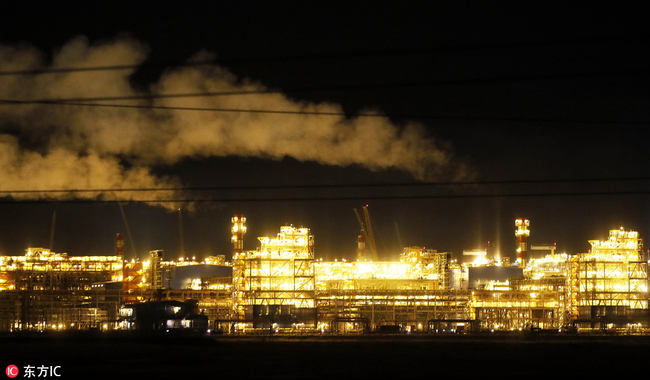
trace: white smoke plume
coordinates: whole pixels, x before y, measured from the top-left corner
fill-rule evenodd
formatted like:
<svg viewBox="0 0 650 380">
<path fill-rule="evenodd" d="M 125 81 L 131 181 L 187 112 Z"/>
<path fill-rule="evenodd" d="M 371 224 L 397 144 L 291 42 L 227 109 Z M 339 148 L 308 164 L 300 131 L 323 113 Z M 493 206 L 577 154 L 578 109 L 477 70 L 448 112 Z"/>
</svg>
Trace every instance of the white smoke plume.
<svg viewBox="0 0 650 380">
<path fill-rule="evenodd" d="M 419 180 L 459 179 L 467 174 L 465 167 L 457 162 L 450 149 L 428 137 L 417 123 L 399 127 L 389 122 L 387 118 L 361 117 L 350 119 L 340 115 L 274 114 L 239 112 L 211 112 L 148 108 L 117 108 L 38 104 L 0 104 L 0 189 L 136 188 L 141 187 L 154 188 L 179 186 L 173 179 L 153 177 L 149 169 L 155 165 L 170 165 L 182 159 L 216 156 L 241 156 L 280 159 L 285 157 L 337 166 L 359 165 L 372 171 L 393 168 L 409 172 Z M 264 90 L 263 85 L 239 80 L 224 68 L 214 65 L 182 67 L 165 72 L 159 81 L 145 91 L 138 91 L 128 81 L 134 70 L 124 70 L 50 73 L 41 75 L 7 75 L 2 77 L 0 100 L 64 99 L 258 90 Z M 28 46 L 13 47 L 0 45 L 0 71 L 30 70 L 140 64 L 147 58 L 147 47 L 128 37 L 91 45 L 85 37 L 77 37 L 55 52 L 50 60 L 45 60 L 45 54 Z M 289 99 L 282 93 L 227 96 L 171 98 L 149 100 L 111 101 L 112 104 L 155 106 L 341 113 L 341 107 L 335 104 L 298 102 Z M 75 196 L 93 198 L 98 194 L 84 193 Z M 126 168 L 118 158 L 131 160 Z M 121 199 L 132 199 L 130 194 L 123 194 Z"/>
<path fill-rule="evenodd" d="M 80 189 L 150 189 L 179 188 L 179 182 L 172 179 L 159 178 L 151 174 L 149 168 L 140 166 L 127 169 L 122 166 L 117 159 L 110 157 L 100 157 L 95 154 L 82 155 L 63 148 L 53 148 L 45 155 L 20 148 L 17 138 L 7 135 L 0 135 L 0 190 L 2 195 L 15 190 L 24 190 L 8 194 L 17 199 L 69 199 L 73 197 L 126 201 L 133 200 L 147 200 L 153 204 L 169 198 L 169 191 L 116 191 L 100 192 L 92 191 L 76 192 Z M 176 205 L 169 205 L 170 209 Z"/>
</svg>

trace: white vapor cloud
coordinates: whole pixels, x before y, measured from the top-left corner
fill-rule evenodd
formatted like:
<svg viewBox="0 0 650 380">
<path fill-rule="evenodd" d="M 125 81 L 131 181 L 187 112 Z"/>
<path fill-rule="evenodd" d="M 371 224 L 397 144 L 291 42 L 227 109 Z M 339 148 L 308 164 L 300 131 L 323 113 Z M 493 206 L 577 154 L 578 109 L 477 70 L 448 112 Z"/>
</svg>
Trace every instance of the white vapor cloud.
<svg viewBox="0 0 650 380">
<path fill-rule="evenodd" d="M 0 189 L 34 189 L 170 187 L 179 185 L 174 179 L 155 177 L 149 169 L 156 165 L 171 165 L 183 159 L 217 156 L 236 156 L 281 159 L 285 157 L 337 166 L 359 165 L 370 170 L 400 169 L 420 180 L 463 179 L 468 172 L 446 145 L 428 136 L 419 124 L 394 125 L 387 118 L 330 116 L 302 114 L 272 114 L 240 112 L 202 112 L 167 109 L 89 107 L 39 104 L 16 105 L 0 104 Z M 135 70 L 121 70 L 49 73 L 42 75 L 8 75 L 1 78 L 0 99 L 24 101 L 43 99 L 59 99 L 260 90 L 265 86 L 237 78 L 225 69 L 216 65 L 184 66 L 166 71 L 158 81 L 145 90 L 135 89 L 128 80 Z M 54 53 L 50 61 L 45 60 L 45 54 L 29 46 L 0 46 L 0 71 L 29 70 L 141 64 L 147 57 L 147 46 L 128 37 L 92 44 L 84 37 L 76 37 Z M 293 101 L 281 93 L 227 96 L 175 98 L 157 98 L 153 100 L 113 101 L 109 103 L 156 106 L 342 113 L 338 104 Z M 75 196 L 93 198 L 98 194 L 88 193 Z M 195 59 L 204 59 L 208 53 L 199 53 Z M 132 160 L 124 165 L 124 156 Z M 125 200 L 132 194 L 122 194 Z"/>
<path fill-rule="evenodd" d="M 152 175 L 149 168 L 140 166 L 125 168 L 114 157 L 100 157 L 95 154 L 82 155 L 64 148 L 53 148 L 46 155 L 21 148 L 16 137 L 5 135 L 0 135 L 0 191 L 29 190 L 29 192 L 17 192 L 9 194 L 16 199 L 69 199 L 73 197 L 126 201 L 133 200 L 148 200 L 152 204 L 169 197 L 169 193 L 164 191 L 148 191 L 82 192 L 45 192 L 49 190 L 108 189 L 157 189 L 179 187 L 178 181 L 166 178 L 160 178 Z"/>
</svg>

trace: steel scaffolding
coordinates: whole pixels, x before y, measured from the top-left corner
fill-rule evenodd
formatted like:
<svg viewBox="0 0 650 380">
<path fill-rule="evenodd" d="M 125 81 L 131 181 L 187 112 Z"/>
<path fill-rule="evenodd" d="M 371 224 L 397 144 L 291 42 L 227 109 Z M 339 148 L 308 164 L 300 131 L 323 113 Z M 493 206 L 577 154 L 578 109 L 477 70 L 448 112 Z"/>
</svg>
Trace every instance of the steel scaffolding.
<svg viewBox="0 0 650 380">
<path fill-rule="evenodd" d="M 572 299 L 574 303 L 575 325 L 586 328 L 607 329 L 626 328 L 632 324 L 648 328 L 648 265 L 640 253 L 643 245 L 636 231 L 626 231 L 622 230 L 610 230 L 608 240 L 591 240 L 592 252 L 579 254 L 571 259 L 571 269 Z"/>
<path fill-rule="evenodd" d="M 291 226 L 283 226 L 276 239 L 260 238 L 261 246 L 258 251 L 236 252 L 233 261 L 234 293 L 233 302 L 237 318 L 248 323 L 252 322 L 254 328 L 265 328 L 269 324 L 278 324 L 284 326 L 298 324 L 315 325 L 315 295 L 313 237 L 307 228 L 298 228 Z"/>
<path fill-rule="evenodd" d="M 413 290 L 365 289 L 363 290 L 330 290 L 317 292 L 317 300 L 319 324 L 321 329 L 341 331 L 341 327 L 334 324 L 353 318 L 361 320 L 367 320 L 371 329 L 376 329 L 384 325 L 397 325 L 409 331 L 426 331 L 430 320 L 441 319 L 466 320 L 473 318 L 470 303 L 472 293 L 468 291 L 446 290 Z M 348 332 L 360 326 L 356 326 L 347 326 Z"/>
</svg>

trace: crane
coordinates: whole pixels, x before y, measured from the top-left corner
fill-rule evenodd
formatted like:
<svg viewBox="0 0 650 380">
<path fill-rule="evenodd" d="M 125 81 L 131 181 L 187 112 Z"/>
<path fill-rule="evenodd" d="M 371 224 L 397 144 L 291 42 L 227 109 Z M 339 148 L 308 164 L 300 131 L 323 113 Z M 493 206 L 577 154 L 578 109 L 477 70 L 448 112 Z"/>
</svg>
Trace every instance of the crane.
<svg viewBox="0 0 650 380">
<path fill-rule="evenodd" d="M 365 225 L 359 213 L 356 208 L 353 209 L 356 215 L 361 228 L 361 230 L 366 239 L 372 253 L 373 261 L 378 261 L 377 251 L 371 224 L 370 217 L 368 209 L 368 205 L 363 206 L 363 210 L 365 221 Z"/>
</svg>

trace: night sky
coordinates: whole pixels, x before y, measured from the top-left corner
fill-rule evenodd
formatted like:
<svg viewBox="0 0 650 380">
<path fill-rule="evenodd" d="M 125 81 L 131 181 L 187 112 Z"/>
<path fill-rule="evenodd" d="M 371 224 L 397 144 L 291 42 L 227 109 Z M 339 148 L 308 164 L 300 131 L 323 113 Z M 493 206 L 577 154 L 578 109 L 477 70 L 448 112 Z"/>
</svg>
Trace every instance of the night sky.
<svg viewBox="0 0 650 380">
<path fill-rule="evenodd" d="M 484 248 L 486 241 L 495 241 L 502 255 L 515 258 L 514 220 L 522 216 L 531 220 L 530 244 L 557 243 L 560 252 L 587 252 L 589 239 L 605 239 L 609 229 L 633 229 L 650 238 L 650 154 L 645 131 L 650 123 L 650 36 L 641 9 L 595 8 L 591 5 L 557 8 L 502 8 L 458 2 L 425 10 L 412 4 L 382 7 L 374 3 L 339 4 L 288 2 L 189 4 L 177 9 L 120 2 L 94 3 L 88 9 L 7 1 L 0 8 L 0 197 L 0 255 L 20 255 L 28 247 L 49 245 L 53 212 L 56 216 L 53 251 L 77 255 L 113 254 L 115 233 L 126 232 L 118 204 L 86 201 L 121 199 L 139 257 L 154 249 L 164 249 L 169 260 L 180 252 L 178 205 L 127 202 L 134 199 L 212 200 L 195 203 L 183 211 L 185 250 L 189 256 L 230 255 L 230 217 L 242 213 L 249 219 L 245 249 L 256 249 L 258 236 L 274 236 L 284 224 L 309 227 L 315 236 L 317 257 L 354 259 L 359 226 L 352 210 L 369 204 L 381 259 L 396 260 L 400 252 L 396 224 L 404 245 L 416 245 L 461 254 L 464 249 Z M 186 188 L 190 191 L 105 194 L 64 194 L 6 193 L 11 190 L 78 190 L 116 188 Z M 37 100 L 128 97 L 140 98 L 94 101 L 103 104 L 138 105 L 133 108 L 28 103 Z M 24 74 L 16 71 L 119 65 L 134 66 L 126 70 Z M 160 95 L 244 91 L 253 94 L 165 98 Z M 230 112 L 241 109 L 291 112 L 287 113 Z M 187 61 L 214 62 L 209 65 L 184 65 Z M 228 189 L 197 191 L 197 187 Z"/>
</svg>

